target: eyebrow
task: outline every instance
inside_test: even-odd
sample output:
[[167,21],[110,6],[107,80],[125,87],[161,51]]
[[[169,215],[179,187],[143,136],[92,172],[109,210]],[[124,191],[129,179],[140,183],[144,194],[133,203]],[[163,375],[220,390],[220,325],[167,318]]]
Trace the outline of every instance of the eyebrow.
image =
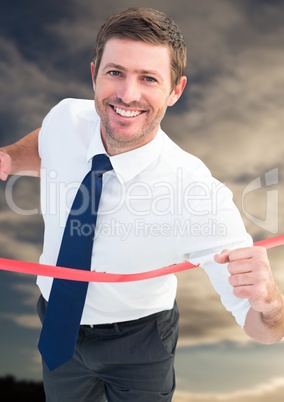
[[[156,70],[149,70],[139,69],[135,69],[134,72],[137,73],[144,75],[153,75],[159,77],[162,81],[162,77],[160,73]],[[109,69],[110,68],[119,70],[125,72],[127,71],[127,69],[121,65],[113,63],[107,63],[103,68],[103,70]]]

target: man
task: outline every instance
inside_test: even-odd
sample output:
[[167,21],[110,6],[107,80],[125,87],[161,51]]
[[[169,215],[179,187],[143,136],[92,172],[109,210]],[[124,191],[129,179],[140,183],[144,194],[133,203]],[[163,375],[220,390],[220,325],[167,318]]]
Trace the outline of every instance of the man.
[[[158,11],[145,8],[125,10],[109,18],[99,31],[96,43],[94,60],[91,64],[95,105],[89,100],[65,99],[52,109],[43,122],[43,126],[14,144],[1,149],[1,177],[4,181],[8,175],[26,170],[42,176],[42,207],[45,224],[44,247],[40,262],[55,265],[67,217],[65,207],[70,208],[80,182],[89,170],[92,158],[98,154],[109,155],[113,170],[104,173],[103,184],[92,254],[91,270],[118,273],[137,273],[175,264],[187,259],[202,264],[225,306],[252,339],[269,344],[279,341],[284,335],[283,299],[273,278],[265,250],[252,246],[252,242],[233,203],[230,191],[213,178],[203,163],[174,144],[161,129],[160,125],[167,108],[177,102],[185,87],[186,48],[182,34],[174,22]],[[93,401],[143,401],[148,402],[171,401],[175,386],[173,362],[178,333],[178,313],[175,301],[176,279],[173,274],[149,280],[125,283],[89,283],[76,349],[73,358],[51,372],[43,361],[44,386],[48,402]],[[38,282],[42,295],[39,302],[39,314],[42,320],[49,302],[52,282],[50,278],[39,277]],[[217,224],[217,235],[209,232],[204,234],[203,227]],[[79,222],[73,226],[73,231],[83,235],[85,229]],[[62,182],[65,190],[62,198]]]

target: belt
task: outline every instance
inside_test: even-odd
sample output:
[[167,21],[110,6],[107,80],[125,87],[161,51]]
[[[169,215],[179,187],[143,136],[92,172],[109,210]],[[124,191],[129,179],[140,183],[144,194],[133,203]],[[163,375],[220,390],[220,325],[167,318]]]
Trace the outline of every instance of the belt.
[[81,328],[98,329],[114,329],[118,331],[120,327],[131,326],[153,320],[159,314],[163,312],[157,312],[159,313],[154,313],[150,315],[143,317],[134,320],[117,322],[113,323],[99,324],[84,324],[80,326]]
[[119,324],[122,324],[120,323],[113,323],[109,324],[100,324],[96,325],[90,324],[91,325],[83,324],[85,325],[80,325],[81,328],[96,329],[114,329],[117,333],[119,330]]

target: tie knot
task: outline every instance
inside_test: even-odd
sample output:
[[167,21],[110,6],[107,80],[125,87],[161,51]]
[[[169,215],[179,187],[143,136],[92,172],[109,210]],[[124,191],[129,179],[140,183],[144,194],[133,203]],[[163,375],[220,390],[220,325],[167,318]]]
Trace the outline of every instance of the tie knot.
[[104,154],[98,154],[93,157],[92,164],[92,171],[99,172],[102,174],[108,171],[113,169],[109,158]]

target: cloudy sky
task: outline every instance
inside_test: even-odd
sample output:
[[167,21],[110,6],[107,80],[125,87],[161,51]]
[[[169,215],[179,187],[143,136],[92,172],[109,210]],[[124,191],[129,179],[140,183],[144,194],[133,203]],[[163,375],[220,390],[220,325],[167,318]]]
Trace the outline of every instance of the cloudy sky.
[[[142,1],[48,0],[2,0],[0,20],[0,133],[1,145],[11,143],[41,125],[42,119],[52,106],[65,97],[93,98],[89,68],[96,32],[107,16],[114,12],[132,6],[151,6],[169,14],[182,28],[189,50],[189,62],[187,72],[189,83],[181,100],[169,112],[163,123],[164,130],[183,148],[201,158],[216,177],[231,188],[248,230],[255,240],[284,233],[283,191],[284,155],[283,131],[284,127],[284,2],[280,0],[177,0],[173,2],[160,0]],[[282,401],[284,389],[283,343],[267,347],[251,342],[223,308],[202,270],[180,273],[178,296],[181,314],[181,333],[177,356],[177,385],[176,402],[195,402],[220,401],[243,402]],[[0,275],[0,376],[12,374],[19,378],[42,379],[37,343],[40,327],[35,311],[35,305],[38,295],[34,277],[2,271]],[[0,222],[1,226],[0,257],[29,261],[37,261],[41,252],[43,227],[40,214],[24,215],[20,211],[36,209],[39,205],[39,184],[37,179],[19,178],[0,185]],[[269,251],[273,271],[280,288],[284,292],[283,248],[279,247]]]

